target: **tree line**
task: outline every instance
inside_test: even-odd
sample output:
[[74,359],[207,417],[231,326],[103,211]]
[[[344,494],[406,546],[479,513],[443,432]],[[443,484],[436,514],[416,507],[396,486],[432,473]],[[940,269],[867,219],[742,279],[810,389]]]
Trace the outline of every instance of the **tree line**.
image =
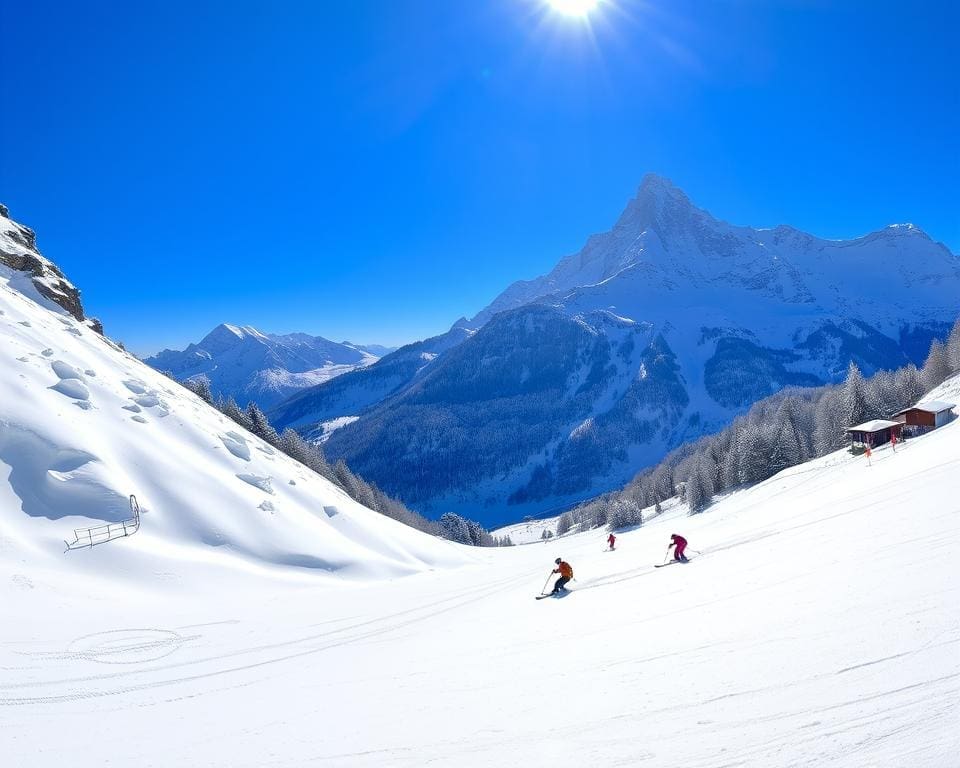
[[847,446],[847,428],[872,419],[885,418],[918,402],[923,395],[960,371],[960,320],[956,321],[946,341],[934,340],[921,370],[911,364],[894,371],[880,371],[866,379],[854,362],[850,362],[845,380],[840,384],[809,388],[789,388],[755,403],[748,411],[718,433],[678,447],[655,466],[641,471],[624,489],[597,497],[563,514],[557,522],[558,536],[576,526],[581,530],[607,526],[612,530],[643,524],[643,510],[651,508],[659,515],[663,501],[678,496],[692,515],[704,511],[719,493],[762,481],[787,468],[827,454]]

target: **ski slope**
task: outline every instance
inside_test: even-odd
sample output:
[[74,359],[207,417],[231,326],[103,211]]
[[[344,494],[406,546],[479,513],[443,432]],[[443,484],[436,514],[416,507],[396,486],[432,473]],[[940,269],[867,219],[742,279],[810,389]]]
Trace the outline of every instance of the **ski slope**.
[[[427,537],[364,509],[37,295],[13,274],[0,272],[0,764],[6,766],[415,766],[680,765],[697,768],[740,766],[955,766],[960,752],[960,421],[866,460],[841,452],[787,471],[762,484],[730,495],[695,519],[676,506],[619,539],[616,552],[605,552],[605,530],[499,550],[473,550]],[[77,527],[122,519],[131,491],[145,510],[138,533],[94,548],[64,553],[62,540]],[[569,596],[535,602],[557,555],[572,563],[577,578]],[[656,569],[672,532],[683,533],[702,554],[688,564]],[[930,394],[957,403],[960,378]]]
[[[259,575],[240,568],[226,577],[139,551],[139,579],[90,580],[68,555],[40,570],[3,559],[0,588],[6,615],[0,639],[0,750],[9,765],[302,766],[684,765],[699,768],[734,766],[955,766],[960,748],[960,568],[960,426],[956,422],[932,434],[873,454],[872,465],[841,452],[795,468],[729,497],[693,519],[675,510],[619,538],[616,552],[603,552],[605,533],[599,531],[503,550],[478,550],[472,564],[384,580],[288,579],[275,569]],[[573,563],[577,579],[568,597],[534,602],[557,555]],[[702,555],[687,564],[657,569],[671,532],[682,532]],[[86,552],[89,559],[135,544],[134,537]],[[960,394],[957,382],[937,394],[942,400]]]

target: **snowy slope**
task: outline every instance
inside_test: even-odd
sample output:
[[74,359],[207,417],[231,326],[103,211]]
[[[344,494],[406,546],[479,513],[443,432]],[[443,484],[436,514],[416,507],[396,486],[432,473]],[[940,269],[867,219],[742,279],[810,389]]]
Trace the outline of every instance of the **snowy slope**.
[[[873,465],[839,451],[725,498],[697,518],[666,513],[651,524],[619,537],[617,552],[604,552],[605,531],[577,534],[557,542],[478,552],[475,565],[376,584],[289,583],[270,578],[195,581],[194,564],[166,562],[157,569],[153,552],[138,550],[139,572],[162,569],[169,581],[116,579],[91,585],[73,558],[49,558],[42,568],[7,557],[0,561],[0,597],[11,620],[0,624],[0,750],[9,765],[282,766],[335,765],[339,768],[598,765],[795,768],[799,766],[947,768],[956,764],[960,745],[960,568],[960,420],[934,433],[873,454]],[[558,554],[574,564],[576,580],[568,597],[533,602]],[[701,555],[688,564],[657,569],[671,532],[683,532]],[[960,378],[931,395],[947,401],[960,395]]]
[[184,351],[164,350],[144,361],[153,368],[172,373],[179,381],[205,376],[215,396],[232,397],[243,406],[251,400],[266,409],[302,390],[325,382],[342,374],[375,363],[378,357],[362,348],[346,343],[336,343],[322,337],[299,333],[279,335],[263,333],[252,327],[220,324],[196,344],[191,344]]
[[[235,425],[213,409],[64,312],[31,291],[21,274],[0,266],[0,545],[7,567],[66,569],[149,580],[178,562],[245,570],[302,569],[336,579],[397,576],[463,560],[464,555],[455,547],[387,519],[356,504],[338,489]],[[63,542],[74,529],[128,518],[128,494],[136,494],[144,510],[142,529],[134,536],[84,552],[63,554]]]

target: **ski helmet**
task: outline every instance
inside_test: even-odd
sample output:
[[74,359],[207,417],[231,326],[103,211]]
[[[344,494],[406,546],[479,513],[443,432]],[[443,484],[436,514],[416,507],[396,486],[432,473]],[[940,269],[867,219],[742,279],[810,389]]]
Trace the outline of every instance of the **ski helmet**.
[[556,564],[560,564],[562,562],[562,558],[557,557],[555,561]]

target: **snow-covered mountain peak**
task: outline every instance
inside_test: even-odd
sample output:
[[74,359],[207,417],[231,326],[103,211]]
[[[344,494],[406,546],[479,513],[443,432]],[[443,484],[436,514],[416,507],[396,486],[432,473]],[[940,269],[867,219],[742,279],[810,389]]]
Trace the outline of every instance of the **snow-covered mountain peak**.
[[240,326],[224,323],[219,325],[206,335],[197,346],[212,354],[221,353],[245,341],[250,340],[256,343],[268,340],[266,336],[256,329],[250,326]]
[[305,388],[319,384],[344,373],[374,363],[380,357],[366,349],[346,343],[338,344],[322,337],[299,333],[281,335],[264,333],[253,327],[223,323],[214,328],[199,343],[191,344],[183,351],[165,350],[147,359],[147,363],[156,369],[169,372],[180,380],[202,377],[207,379],[214,395],[233,398],[244,404],[252,400],[262,408],[268,408],[283,399]]

